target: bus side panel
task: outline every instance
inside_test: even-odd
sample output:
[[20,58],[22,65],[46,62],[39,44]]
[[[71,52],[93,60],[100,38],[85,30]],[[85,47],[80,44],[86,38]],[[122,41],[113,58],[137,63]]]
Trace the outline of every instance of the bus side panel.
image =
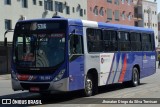
[[[116,56],[117,56],[117,64],[118,62],[117,66],[116,73],[114,76],[112,83],[118,83],[120,78],[123,79],[124,77],[125,72],[127,71],[126,67],[128,66],[128,62],[127,64],[125,57],[126,59],[126,53],[122,53],[118,52]],[[123,69],[123,73],[122,71]],[[122,76],[122,74],[123,74],[123,75]]]
[[[123,82],[126,74],[127,73],[130,71],[130,67],[131,65],[128,58],[129,58],[128,55],[129,57],[129,53],[123,52],[118,52],[116,53],[115,54],[115,55],[113,59],[112,65],[110,70],[109,75],[107,82],[107,84],[117,83],[119,82]],[[129,73],[128,75],[130,75]]]
[[141,78],[146,77],[155,73],[156,70],[155,67],[156,69],[155,64],[156,60],[155,56],[155,52],[154,51],[152,52],[143,52],[143,69],[141,73]]
[[107,84],[117,83],[125,81],[126,79],[130,79],[131,75],[130,77],[131,73],[130,72],[132,65],[133,62],[131,62],[133,58],[134,57],[130,56],[130,52],[118,52],[115,54],[115,58],[114,58],[110,73],[110,75],[108,79]]
[[[127,81],[128,81],[132,79],[132,70],[134,66],[134,65],[138,65],[140,68],[140,78],[146,77],[151,75],[155,73],[156,69],[155,71],[155,53],[153,52],[148,52],[142,53],[144,52],[131,52],[133,53],[129,53],[125,54],[127,55],[127,67],[125,75],[123,81],[120,82]],[[122,75],[122,72],[121,73]]]
[[115,54],[113,53],[102,53],[101,52],[100,57],[99,63],[100,61],[99,65],[100,63],[100,68],[99,81],[100,85],[106,85],[107,81],[108,78],[111,70],[111,67],[114,65],[113,69],[114,68],[116,67],[115,62],[114,64],[112,63],[115,58]]
[[115,58],[114,58],[110,73],[108,79],[107,84],[109,84],[121,82],[127,81],[131,80],[132,74],[132,70],[133,66],[137,64],[138,65],[139,65],[141,69],[142,67],[142,52],[138,52],[134,53],[133,51],[133,53],[129,52],[119,52],[115,54]]
[[[117,81],[119,78],[119,76],[122,65],[122,60],[120,56],[120,55],[119,51],[118,53],[115,53],[112,64],[110,71],[109,76],[107,80],[107,84],[112,84],[113,82],[115,83],[119,82]],[[114,82],[114,81],[115,81],[116,82]]]
[[70,77],[69,84],[69,90],[71,91],[81,89],[85,88],[84,87],[84,56],[80,56],[78,57],[74,60],[69,63],[69,79]]
[[141,72],[143,68],[142,65],[142,52],[130,52],[128,53],[127,54],[127,68],[124,78],[123,82],[124,81],[130,81],[132,78],[132,70],[135,65],[138,65],[140,68],[140,72]]

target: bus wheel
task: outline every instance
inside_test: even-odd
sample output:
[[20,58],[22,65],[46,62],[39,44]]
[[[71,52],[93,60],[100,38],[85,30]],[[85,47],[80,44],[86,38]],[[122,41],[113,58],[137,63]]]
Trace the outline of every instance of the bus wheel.
[[132,76],[131,85],[134,87],[138,86],[140,82],[139,73],[138,69],[135,67],[134,67],[132,71]]
[[93,95],[93,81],[91,80],[93,80],[91,75],[88,74],[85,81],[85,87],[84,92],[85,96],[87,96],[88,97]]

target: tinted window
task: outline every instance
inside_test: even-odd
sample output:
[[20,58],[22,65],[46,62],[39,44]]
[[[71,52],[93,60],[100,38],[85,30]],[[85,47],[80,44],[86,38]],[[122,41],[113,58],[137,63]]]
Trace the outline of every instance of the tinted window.
[[151,51],[152,49],[151,36],[150,34],[144,34],[143,32],[142,37],[142,47],[143,51]]
[[119,46],[119,50],[122,51],[130,51],[131,48],[130,47],[129,34],[128,32],[124,32],[120,31],[122,32],[118,32]]
[[131,50],[134,51],[141,51],[142,50],[141,45],[141,38],[140,40],[141,36],[140,33],[136,33],[132,32],[130,33],[131,43]]
[[60,33],[40,34],[42,33],[36,34],[22,34],[18,33],[20,34],[15,34],[14,41],[14,51],[13,58],[15,62],[18,66],[23,67],[54,67],[58,65],[64,61],[65,51],[65,33],[61,34]]
[[102,43],[103,45],[102,41],[103,43],[102,38],[102,31],[98,29],[94,29],[88,28],[87,31],[87,38],[88,52],[102,52],[103,51],[102,46],[103,46]]
[[118,50],[117,39],[117,35],[116,31],[108,30],[104,30],[103,33],[103,41],[104,39],[103,44],[103,48],[105,52],[110,51],[117,51]]
[[70,39],[70,53],[73,54],[83,54],[83,50],[82,45],[83,47],[82,42],[82,37],[77,35],[72,35]]

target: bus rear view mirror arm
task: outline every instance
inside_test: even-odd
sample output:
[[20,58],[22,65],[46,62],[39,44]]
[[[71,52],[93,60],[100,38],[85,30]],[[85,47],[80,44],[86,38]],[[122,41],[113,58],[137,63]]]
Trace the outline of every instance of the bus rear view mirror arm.
[[4,34],[4,46],[7,46],[7,39],[6,34],[10,32],[14,32],[14,29],[8,29],[10,30],[6,30]]

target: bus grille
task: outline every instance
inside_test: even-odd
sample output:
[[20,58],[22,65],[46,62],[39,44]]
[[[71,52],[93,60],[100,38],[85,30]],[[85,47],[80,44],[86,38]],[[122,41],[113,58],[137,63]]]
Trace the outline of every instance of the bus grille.
[[21,83],[21,85],[24,89],[28,90],[32,87],[37,87],[41,90],[39,91],[46,90],[49,88],[50,84],[48,83],[37,84],[25,83]]

